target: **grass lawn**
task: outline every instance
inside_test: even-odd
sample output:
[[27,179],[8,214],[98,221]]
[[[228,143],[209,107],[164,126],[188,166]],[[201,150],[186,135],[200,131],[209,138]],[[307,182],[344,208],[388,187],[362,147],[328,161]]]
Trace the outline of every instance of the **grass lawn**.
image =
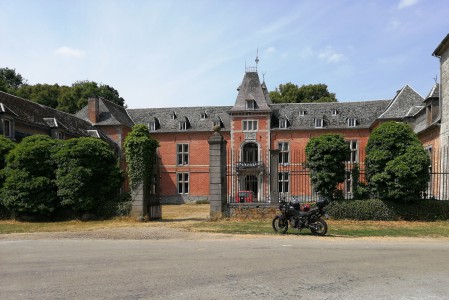
[[[99,229],[127,227],[149,227],[160,226],[182,228],[197,232],[210,232],[236,234],[260,234],[273,235],[274,233],[271,227],[271,219],[244,220],[238,219],[225,219],[217,221],[208,221],[209,205],[166,205],[162,207],[163,217],[161,221],[148,222],[144,223],[137,222],[132,218],[117,218],[112,220],[96,221],[36,222],[0,221],[0,234],[17,233],[48,232],[81,231],[87,231]],[[371,236],[378,237],[449,237],[449,221],[427,222],[417,222],[395,221],[388,222],[328,220],[329,229],[327,235],[338,237],[367,237]],[[301,232],[290,228],[287,234],[311,235],[308,229]]]

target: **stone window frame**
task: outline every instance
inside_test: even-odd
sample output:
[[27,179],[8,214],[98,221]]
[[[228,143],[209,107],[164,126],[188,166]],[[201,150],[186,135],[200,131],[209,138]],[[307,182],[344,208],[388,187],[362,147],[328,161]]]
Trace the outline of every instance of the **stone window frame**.
[[179,165],[189,165],[189,152],[190,148],[188,143],[177,143],[176,146],[176,164]]
[[178,194],[189,194],[190,184],[189,185],[190,177],[190,173],[188,172],[178,172],[177,174],[176,172],[177,182],[177,188]]
[[254,132],[258,131],[258,120],[242,120],[242,131],[249,132]]
[[150,131],[156,131],[156,121],[151,121],[148,123],[148,127]]
[[348,145],[350,152],[349,160],[346,161],[349,163],[358,163],[359,161],[359,141],[357,140],[346,140],[346,142]]
[[277,144],[277,149],[280,150],[278,159],[278,163],[281,165],[285,165],[289,164],[290,160],[290,142],[286,141],[279,141]]
[[179,121],[179,130],[187,130],[187,121]]

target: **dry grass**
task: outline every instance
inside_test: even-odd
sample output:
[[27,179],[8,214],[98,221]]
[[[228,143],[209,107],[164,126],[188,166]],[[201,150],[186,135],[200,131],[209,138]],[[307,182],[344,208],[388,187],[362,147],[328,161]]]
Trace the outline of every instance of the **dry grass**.
[[[70,232],[131,227],[162,227],[183,228],[191,231],[204,232],[252,234],[273,234],[271,223],[272,216],[258,219],[224,219],[217,221],[208,221],[209,211],[209,205],[185,204],[187,205],[163,205],[162,210],[163,220],[151,222],[138,222],[133,218],[118,218],[110,220],[82,222],[83,221],[45,222],[39,223],[11,221],[0,221],[0,234],[34,232]],[[329,228],[328,235],[344,237],[428,237],[449,237],[449,221],[425,222],[392,221],[386,222],[368,221],[328,220]],[[297,229],[289,229],[288,234],[298,234]],[[308,229],[299,234],[311,234]]]

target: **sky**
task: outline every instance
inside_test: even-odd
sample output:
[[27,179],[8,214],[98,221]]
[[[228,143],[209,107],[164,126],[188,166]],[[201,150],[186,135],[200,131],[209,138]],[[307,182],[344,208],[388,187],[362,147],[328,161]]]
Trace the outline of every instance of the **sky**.
[[32,84],[42,83],[68,85],[81,80],[88,80],[109,85],[117,90],[129,108],[204,106],[233,106],[237,96],[237,89],[243,78],[246,66],[256,66],[255,57],[259,58],[258,71],[270,91],[282,84],[289,82],[299,85],[325,83],[341,102],[392,99],[398,90],[407,84],[424,97],[439,78],[439,60],[431,54],[449,32],[449,4],[447,0],[386,0],[382,1],[336,0],[239,0],[132,0],[0,0],[0,68],[13,68]]

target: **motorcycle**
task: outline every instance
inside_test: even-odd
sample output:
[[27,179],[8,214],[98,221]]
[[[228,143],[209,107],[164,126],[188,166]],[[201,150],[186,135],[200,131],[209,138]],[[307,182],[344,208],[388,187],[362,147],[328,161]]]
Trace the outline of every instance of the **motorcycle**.
[[281,215],[276,215],[272,222],[272,226],[275,232],[283,234],[287,232],[289,225],[301,231],[302,229],[307,228],[311,230],[312,234],[316,235],[323,236],[327,233],[328,227],[326,222],[323,217],[329,218],[324,209],[328,204],[327,200],[316,201],[316,207],[310,208],[307,203],[302,209],[298,202],[287,202],[284,200],[280,200],[279,210],[281,211]]

